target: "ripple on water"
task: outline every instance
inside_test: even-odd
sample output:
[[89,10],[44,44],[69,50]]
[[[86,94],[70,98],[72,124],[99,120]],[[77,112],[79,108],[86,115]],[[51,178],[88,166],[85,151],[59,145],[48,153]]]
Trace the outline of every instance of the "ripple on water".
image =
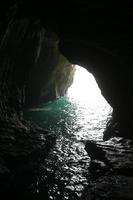
[[72,197],[76,199],[81,196],[81,194],[84,188],[88,183],[88,168],[90,163],[90,159],[86,152],[84,148],[85,144],[85,141],[89,139],[92,140],[102,141],[102,134],[107,122],[110,117],[112,110],[110,106],[106,102],[100,106],[91,108],[86,105],[81,105],[72,101],[68,97],[64,97],[56,101],[46,104],[42,105],[40,109],[36,111],[31,111],[26,114],[26,118],[31,119],[38,123],[39,123],[51,131],[56,132],[57,136],[57,140],[55,146],[50,152],[47,157],[43,162],[41,167],[41,171],[40,175],[39,182],[36,186],[38,191],[43,187],[47,187],[49,199],[72,199]]

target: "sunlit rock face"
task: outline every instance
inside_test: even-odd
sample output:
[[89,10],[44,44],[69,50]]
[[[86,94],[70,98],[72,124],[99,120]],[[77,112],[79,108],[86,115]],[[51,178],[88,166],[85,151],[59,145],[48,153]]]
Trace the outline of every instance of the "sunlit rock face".
[[4,112],[9,114],[18,112],[19,113],[22,108],[26,106],[31,106],[37,104],[42,101],[54,100],[58,97],[65,95],[68,87],[71,85],[73,78],[74,70],[74,66],[62,55],[60,53],[58,49],[58,44],[59,40],[57,36],[53,33],[48,31],[43,27],[39,21],[35,20],[32,21],[27,19],[17,20],[10,22],[3,36],[1,44],[1,56],[0,60],[1,66],[0,74],[1,82],[1,90],[3,97],[1,100],[1,110],[9,110]]

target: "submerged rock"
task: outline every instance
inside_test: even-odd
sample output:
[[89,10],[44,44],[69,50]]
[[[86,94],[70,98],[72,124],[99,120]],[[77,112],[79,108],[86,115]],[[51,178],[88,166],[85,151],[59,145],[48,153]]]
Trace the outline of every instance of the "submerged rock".
[[25,191],[28,184],[31,185],[36,171],[39,167],[40,163],[47,155],[49,151],[52,147],[56,140],[55,135],[50,133],[46,130],[33,123],[26,121],[18,121],[13,119],[3,120],[4,121],[0,121],[1,126],[0,127],[0,142],[1,140],[0,147],[0,181],[1,179],[0,186],[0,193],[10,193],[7,195],[13,194],[17,194],[19,190],[19,192]]
[[89,171],[89,175],[88,180],[89,184],[86,188],[82,195],[81,200],[104,200],[102,199],[109,200],[129,200],[133,199],[133,161],[132,157],[133,153],[133,147],[132,140],[120,138],[114,138],[110,140],[110,141],[98,143],[98,147],[96,148],[100,147],[99,151],[103,151],[104,150],[109,161],[111,161],[111,168],[107,168],[107,167],[100,165],[96,162],[91,162],[88,171]]
[[132,200],[133,198],[133,177],[130,178],[125,176],[118,176],[106,175],[104,176],[103,176],[96,181],[92,182],[88,191],[84,194],[82,199],[87,200],[113,200]]
[[104,162],[104,163],[109,165],[109,161],[106,157],[106,152],[94,142],[89,140],[86,142],[85,149],[93,162],[93,160],[98,160]]

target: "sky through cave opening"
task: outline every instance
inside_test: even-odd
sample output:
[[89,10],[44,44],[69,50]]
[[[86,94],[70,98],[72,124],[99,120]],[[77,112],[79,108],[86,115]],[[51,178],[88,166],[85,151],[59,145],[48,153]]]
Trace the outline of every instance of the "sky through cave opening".
[[75,65],[75,72],[72,85],[68,88],[67,95],[70,99],[72,99],[77,102],[86,106],[86,105],[92,107],[102,106],[107,105],[105,106],[110,106],[103,96],[102,96],[100,88],[99,88],[97,83],[93,75],[84,68],[78,65]]

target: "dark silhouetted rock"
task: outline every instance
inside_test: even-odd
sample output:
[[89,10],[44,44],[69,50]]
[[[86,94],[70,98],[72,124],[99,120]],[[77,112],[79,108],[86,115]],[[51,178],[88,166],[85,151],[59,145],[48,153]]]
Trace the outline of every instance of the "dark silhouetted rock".
[[105,163],[105,164],[109,164],[109,162],[107,158],[106,157],[106,152],[100,147],[98,147],[98,146],[95,142],[87,140],[89,141],[86,142],[85,149],[86,151],[90,157],[92,161],[95,160],[101,161]]

